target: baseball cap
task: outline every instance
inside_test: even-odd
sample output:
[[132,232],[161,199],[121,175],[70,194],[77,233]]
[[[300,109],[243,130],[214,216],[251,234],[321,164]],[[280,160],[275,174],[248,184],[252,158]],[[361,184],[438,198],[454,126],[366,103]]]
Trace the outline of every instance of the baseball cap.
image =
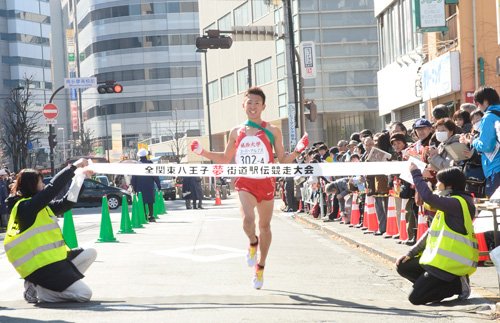
[[144,148],[143,148],[139,149],[139,150],[137,154],[140,157],[144,157],[148,155],[148,151]]
[[351,140],[348,144],[347,146],[349,147],[350,146],[357,146],[358,144],[358,142],[354,140]]
[[413,125],[413,128],[430,127],[432,127],[432,124],[426,119],[421,118],[417,119]]

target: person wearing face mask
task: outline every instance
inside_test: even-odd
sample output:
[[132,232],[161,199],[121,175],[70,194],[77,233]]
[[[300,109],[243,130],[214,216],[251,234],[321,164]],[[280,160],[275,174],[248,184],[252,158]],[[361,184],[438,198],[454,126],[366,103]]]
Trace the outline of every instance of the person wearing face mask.
[[430,148],[428,152],[429,157],[428,159],[429,163],[434,171],[439,171],[446,168],[452,167],[454,163],[453,159],[448,154],[445,149],[445,146],[448,145],[459,142],[460,138],[460,135],[456,134],[456,125],[452,120],[448,118],[444,118],[437,121],[435,125],[436,129],[435,135],[437,140],[440,142],[439,146],[436,148]]
[[[473,148],[471,144],[467,143],[468,150],[461,151],[464,156],[468,157],[468,159],[464,161],[464,172],[467,181],[466,190],[478,198],[485,198],[485,178],[482,166],[481,159],[482,153]],[[479,138],[480,134],[480,129],[479,125],[484,114],[480,109],[476,109],[471,115],[471,119],[473,126],[471,133],[468,137],[471,138]],[[461,137],[460,141],[465,142]]]

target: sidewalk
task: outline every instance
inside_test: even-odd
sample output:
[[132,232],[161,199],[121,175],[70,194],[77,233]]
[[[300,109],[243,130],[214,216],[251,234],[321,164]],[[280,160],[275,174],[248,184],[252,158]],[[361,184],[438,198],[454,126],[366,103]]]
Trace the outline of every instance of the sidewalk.
[[[354,248],[358,248],[365,251],[380,257],[393,265],[396,260],[408,250],[409,246],[396,243],[397,239],[387,238],[383,236],[375,236],[372,234],[366,234],[360,229],[336,222],[324,222],[320,219],[315,219],[306,213],[290,213],[295,215],[295,219],[312,226],[324,232],[349,244]],[[477,270],[470,278],[472,290],[481,296],[488,299],[493,302],[500,302],[499,278],[494,266],[488,267],[480,266]]]

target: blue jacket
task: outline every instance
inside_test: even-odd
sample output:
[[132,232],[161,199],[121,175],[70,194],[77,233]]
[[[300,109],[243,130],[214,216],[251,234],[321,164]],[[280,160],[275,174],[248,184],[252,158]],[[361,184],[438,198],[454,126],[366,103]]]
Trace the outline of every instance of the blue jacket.
[[500,172],[500,152],[499,154],[500,145],[495,128],[495,123],[496,121],[500,122],[500,119],[496,114],[486,112],[494,110],[500,112],[500,105],[494,105],[487,108],[485,114],[480,123],[480,136],[472,142],[472,146],[478,151],[482,152],[481,158],[483,170],[485,177],[489,178],[492,174]]

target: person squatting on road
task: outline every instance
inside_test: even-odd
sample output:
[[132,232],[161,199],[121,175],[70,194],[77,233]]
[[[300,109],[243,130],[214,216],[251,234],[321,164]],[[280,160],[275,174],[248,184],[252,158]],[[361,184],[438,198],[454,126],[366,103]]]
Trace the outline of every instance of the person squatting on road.
[[[246,122],[231,129],[228,142],[224,152],[212,152],[204,150],[198,140],[194,140],[191,145],[192,151],[219,164],[229,163],[235,157],[236,164],[270,164],[274,162],[273,148],[280,163],[291,163],[308,144],[307,133],[301,139],[293,152],[288,155],[285,152],[281,130],[277,127],[262,120],[262,114],[266,107],[265,102],[265,95],[260,87],[251,87],[245,93],[243,107],[248,119]],[[240,210],[243,220],[243,229],[249,239],[250,244],[247,255],[247,264],[251,267],[255,265],[255,272],[253,280],[253,288],[260,289],[263,284],[263,272],[272,237],[270,224],[273,212],[275,189],[275,177],[237,177],[234,183],[235,189],[238,193]],[[257,208],[259,232],[259,236],[256,235],[255,216],[254,208]],[[257,247],[260,251],[260,257],[257,256]]]
[[[92,293],[91,289],[82,281],[83,274],[96,259],[97,254],[95,249],[70,249],[65,243],[56,217],[71,209],[75,204],[84,178],[60,200],[53,200],[57,195],[75,175],[76,168],[81,168],[81,176],[88,178],[93,174],[92,170],[86,168],[89,162],[85,159],[80,159],[72,165],[66,167],[53,178],[49,184],[44,185],[42,181],[43,176],[39,171],[32,169],[24,169],[18,174],[15,184],[7,201],[11,210],[10,217],[4,242],[5,251],[9,260],[24,280],[25,291],[23,296],[28,303],[45,302],[59,302],[72,301],[85,302],[90,300]],[[73,194],[73,198],[69,199],[69,194]]]
[[436,302],[457,294],[459,300],[466,300],[471,294],[469,276],[476,271],[479,256],[478,245],[472,224],[475,213],[473,198],[469,193],[464,191],[466,182],[464,173],[457,167],[447,168],[437,173],[437,193],[433,194],[424,181],[420,170],[412,162],[410,169],[417,191],[425,203],[437,211],[429,229],[410,250],[396,261],[397,270],[400,275],[413,283],[413,288],[409,296],[409,301],[415,305],[421,305],[431,302]]

